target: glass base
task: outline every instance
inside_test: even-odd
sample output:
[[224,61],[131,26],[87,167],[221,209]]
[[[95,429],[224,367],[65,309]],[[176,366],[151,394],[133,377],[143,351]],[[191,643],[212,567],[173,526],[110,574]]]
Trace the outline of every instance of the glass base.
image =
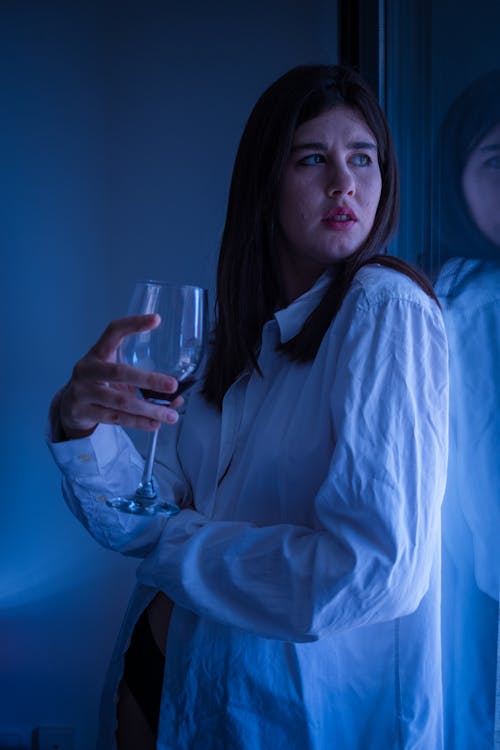
[[178,514],[180,509],[177,505],[157,498],[152,500],[143,498],[136,496],[111,498],[106,500],[106,504],[111,507],[130,514],[146,516],[161,515],[172,516]]

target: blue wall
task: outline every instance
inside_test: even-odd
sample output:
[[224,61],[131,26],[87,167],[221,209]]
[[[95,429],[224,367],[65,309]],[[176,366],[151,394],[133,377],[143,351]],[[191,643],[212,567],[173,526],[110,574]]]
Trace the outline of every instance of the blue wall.
[[91,345],[109,318],[123,314],[136,277],[157,277],[212,286],[232,163],[241,131],[253,103],[264,87],[289,67],[304,62],[337,60],[336,1],[259,0],[246,4],[230,2],[175,4],[155,2],[27,2],[6,0],[0,4],[0,240],[2,267],[0,303],[4,330],[2,365],[2,484],[0,520],[0,733],[17,732],[27,748],[31,729],[42,724],[75,726],[77,750],[88,750],[94,745],[99,695],[104,671],[133,581],[135,563],[98,548],[68,512],[61,499],[58,474],[42,439],[51,394],[70,376],[72,365]]

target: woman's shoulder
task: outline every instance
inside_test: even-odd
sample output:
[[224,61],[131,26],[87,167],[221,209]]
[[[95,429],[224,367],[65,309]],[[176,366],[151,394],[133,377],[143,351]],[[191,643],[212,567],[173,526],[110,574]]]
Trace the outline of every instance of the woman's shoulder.
[[439,308],[435,301],[418,283],[401,271],[379,264],[370,264],[362,267],[356,274],[347,296],[351,298],[351,303],[356,305],[357,309],[373,309],[391,302],[407,303],[410,308],[414,306],[436,314],[440,315]]
[[500,298],[500,263],[486,260],[463,258],[454,258],[447,261],[440,269],[436,279],[435,287],[436,293],[443,307],[461,307],[470,310],[476,307],[483,307],[491,303],[498,305]]

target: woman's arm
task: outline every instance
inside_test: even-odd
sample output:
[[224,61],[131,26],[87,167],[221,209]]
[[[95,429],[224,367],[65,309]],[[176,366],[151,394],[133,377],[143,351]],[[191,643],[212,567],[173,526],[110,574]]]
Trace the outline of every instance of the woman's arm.
[[[51,403],[47,439],[49,447],[63,475],[63,493],[70,509],[100,544],[127,554],[144,555],[158,539],[165,522],[162,518],[136,518],[107,507],[105,498],[134,492],[141,478],[144,461],[119,425],[150,431],[158,429],[163,422],[169,423],[174,433],[178,417],[176,409],[183,403],[182,397],[175,399],[169,407],[149,403],[136,393],[140,387],[171,393],[177,389],[177,380],[166,375],[124,365],[117,362],[117,349],[125,336],[154,328],[159,322],[158,315],[143,315],[113,321],[92,348],[75,366],[69,382],[56,395]],[[163,472],[163,492],[175,502],[184,499],[187,491],[182,472],[176,460],[175,435],[168,441],[172,454],[167,459],[172,470]]]
[[318,522],[317,529],[285,524],[261,527],[247,523],[211,521],[193,510],[185,510],[166,524],[158,544],[138,567],[139,581],[158,587],[182,606],[222,622],[268,637],[297,641],[314,640],[329,632],[397,618],[415,610],[428,587],[431,566],[438,543],[440,507],[446,476],[448,403],[447,348],[441,316],[433,304],[387,296],[369,305],[358,305],[347,323],[330,395],[330,407],[336,442],[327,476],[314,500]]

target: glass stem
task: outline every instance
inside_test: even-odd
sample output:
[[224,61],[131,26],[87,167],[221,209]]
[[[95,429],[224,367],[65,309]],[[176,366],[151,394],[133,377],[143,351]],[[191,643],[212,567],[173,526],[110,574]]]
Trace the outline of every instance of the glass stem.
[[157,495],[152,476],[159,429],[150,434],[148,450],[144,468],[143,475],[136,494],[153,500]]

